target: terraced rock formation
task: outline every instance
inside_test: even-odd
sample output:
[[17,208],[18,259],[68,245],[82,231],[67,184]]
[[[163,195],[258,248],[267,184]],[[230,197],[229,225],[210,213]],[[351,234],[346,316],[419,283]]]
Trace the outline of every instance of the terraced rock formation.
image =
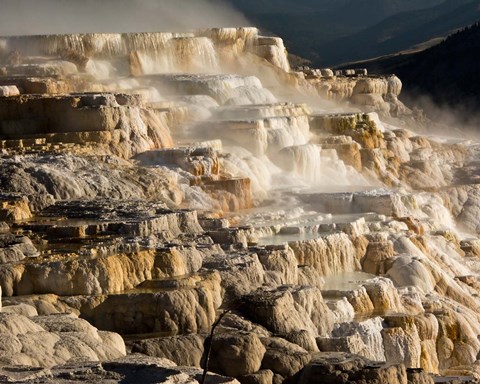
[[207,383],[309,383],[321,380],[334,383],[392,383],[475,382],[480,380],[479,239],[478,143],[416,134],[416,116],[398,100],[402,85],[398,78],[368,76],[365,71],[291,70],[281,39],[260,36],[255,28],[205,30],[182,34],[88,34],[0,38],[0,281],[2,301],[0,316],[0,380],[7,382],[202,382],[202,369],[208,363]]

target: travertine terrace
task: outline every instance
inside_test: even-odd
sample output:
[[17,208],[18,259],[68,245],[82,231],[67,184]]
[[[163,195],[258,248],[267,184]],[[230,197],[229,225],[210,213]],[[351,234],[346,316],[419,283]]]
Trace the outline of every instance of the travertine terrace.
[[[360,70],[337,71],[290,67],[282,39],[260,36],[255,28],[224,28],[181,33],[93,34],[0,37],[0,282],[2,297],[0,316],[0,382],[150,382],[189,383],[202,382],[202,370],[208,360],[208,383],[390,383],[477,382],[480,378],[480,281],[480,203],[478,143],[424,135],[429,124],[398,101],[403,83],[395,76],[377,77]],[[209,334],[219,317],[213,338]]]

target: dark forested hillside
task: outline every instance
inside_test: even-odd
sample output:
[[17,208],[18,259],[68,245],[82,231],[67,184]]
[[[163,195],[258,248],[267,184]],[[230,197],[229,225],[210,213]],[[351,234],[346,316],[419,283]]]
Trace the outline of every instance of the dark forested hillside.
[[438,105],[446,105],[454,107],[459,107],[468,112],[473,112],[480,107],[480,73],[479,69],[480,55],[480,23],[475,23],[474,25],[451,35],[443,42],[427,50],[411,54],[401,54],[360,63],[359,65],[368,68],[370,72],[379,73],[395,73],[401,78],[404,84],[404,93],[407,98],[418,99],[418,95],[426,95]]
[[316,66],[327,66],[389,54],[409,48],[432,38],[446,36],[456,29],[464,27],[480,19],[480,0],[326,0],[229,0],[254,23],[267,31],[283,37],[290,52],[311,59]]
[[354,35],[339,39],[325,46],[327,52],[332,52],[329,56],[332,63],[340,63],[355,60],[365,59],[396,52],[407,49],[417,44],[439,36],[446,36],[458,29],[469,25],[480,19],[480,0],[464,2],[457,0],[451,0],[431,8],[401,13],[394,15],[383,21]]

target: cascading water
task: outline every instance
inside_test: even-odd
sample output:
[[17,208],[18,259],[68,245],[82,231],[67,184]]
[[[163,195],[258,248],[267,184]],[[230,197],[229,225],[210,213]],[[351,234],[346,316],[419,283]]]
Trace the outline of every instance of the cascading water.
[[265,120],[264,123],[268,133],[268,146],[271,152],[275,153],[283,148],[291,146],[307,144],[310,136],[309,127],[308,116],[290,116],[286,117],[277,117]]
[[166,48],[167,44],[170,40],[174,38],[187,37],[193,37],[193,35],[188,33],[180,34],[182,33],[161,32],[156,33],[131,33],[122,35],[123,40],[129,52],[135,51],[155,53],[155,52],[159,52]]
[[318,191],[325,190],[327,192],[330,186],[346,186],[350,185],[363,186],[369,186],[367,180],[352,168],[345,165],[338,157],[335,150],[323,150],[320,145],[312,144],[305,144],[285,147],[275,156],[276,162],[282,169],[292,173],[292,175],[300,176],[306,185],[313,187]]
[[[201,75],[206,72],[220,73],[226,47],[234,47],[233,54],[240,55],[243,51],[258,53],[274,65],[287,71],[289,67],[282,40],[258,36],[256,28],[219,28],[187,33],[174,33],[82,34],[5,38],[6,51],[17,49],[23,54],[64,55],[70,51],[85,57],[84,71],[98,79],[105,81],[104,88],[111,91],[121,89],[142,94],[148,100],[156,102],[171,94],[181,97],[206,97],[213,102],[200,109],[190,105],[190,115],[205,119],[205,129],[198,133],[195,124],[189,123],[190,131],[182,136],[176,128],[174,134],[186,141],[190,135],[194,140],[222,138],[226,143],[238,145],[248,151],[224,161],[231,174],[252,178],[254,190],[264,197],[272,187],[272,177],[280,177],[282,167],[291,176],[300,178],[305,184],[318,187],[324,184],[348,183],[350,178],[355,178],[354,172],[330,152],[322,151],[320,147],[309,143],[310,133],[308,111],[301,107],[278,103],[277,99],[255,76],[221,75]],[[117,80],[119,76],[125,75],[129,73],[155,76],[148,82]],[[288,159],[289,165],[282,164],[281,157]],[[282,177],[282,184],[288,183],[289,177]],[[167,73],[178,73],[178,75],[163,75]],[[216,121],[218,115],[221,119]]]
[[110,79],[116,77],[117,71],[110,61],[105,60],[101,60],[89,59],[85,66],[85,72],[91,75],[95,78],[101,80]]
[[197,72],[197,73],[218,71],[219,68],[217,54],[213,42],[209,39],[205,37],[173,37],[165,41],[164,47],[158,44],[156,50],[149,50],[143,49],[137,52],[142,74]]
[[281,165],[282,168],[295,174],[300,176],[305,180],[309,180],[313,185],[317,185],[321,181],[321,177],[320,173],[321,165],[320,146],[313,144],[307,144],[303,145],[284,147],[279,154]]
[[[241,55],[243,51],[256,53],[265,58],[278,68],[288,71],[289,67],[282,39],[259,37],[256,28],[220,28],[187,33],[84,34],[6,38],[7,49],[17,49],[24,54],[64,55],[68,52],[75,52],[87,59],[84,66],[85,72],[103,81],[105,90],[121,89],[142,94],[148,100],[157,102],[166,96],[208,98],[208,103],[200,108],[184,98],[190,116],[204,120],[200,131],[195,122],[189,121],[189,130],[182,134],[178,128],[173,129],[175,136],[185,140],[223,139],[224,143],[241,147],[223,160],[226,171],[234,176],[247,177],[252,180],[252,187],[256,198],[264,199],[277,184],[285,188],[288,184],[320,187],[324,184],[337,185],[355,180],[359,185],[364,181],[354,170],[348,167],[330,151],[322,150],[320,146],[310,143],[309,111],[302,106],[278,103],[277,98],[262,83],[257,77],[225,74],[207,75],[202,73],[220,73],[226,50],[235,55]],[[137,81],[117,79],[130,73],[137,75],[146,75],[145,80],[140,76]]]
[[272,188],[272,175],[281,171],[265,156],[258,157],[253,155],[247,150],[241,147],[232,147],[228,148],[229,155],[222,158],[222,165],[225,171],[233,175],[243,177],[248,177],[251,181],[252,192],[255,197],[261,200],[268,198],[269,192]]
[[46,55],[53,56],[71,52],[87,57],[105,57],[112,58],[126,53],[125,46],[121,34],[100,34],[92,33],[90,34],[43,35],[33,36],[19,36],[7,38],[7,46],[10,51],[18,50],[23,55]]

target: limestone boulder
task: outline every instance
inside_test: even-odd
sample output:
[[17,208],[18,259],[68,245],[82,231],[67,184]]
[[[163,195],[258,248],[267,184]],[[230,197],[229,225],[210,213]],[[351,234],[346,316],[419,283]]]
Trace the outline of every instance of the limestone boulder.
[[224,333],[214,335],[212,342],[211,352],[209,364],[210,369],[228,376],[236,377],[244,375],[252,374],[260,370],[261,365],[266,350],[258,336],[254,334],[246,334],[236,333],[234,334]]
[[447,310],[436,316],[438,321],[437,352],[440,370],[451,367],[474,364],[477,355],[480,350],[480,343],[475,335],[478,327],[467,318],[464,314],[451,310]]
[[339,300],[335,300],[331,299],[327,301],[327,306],[331,311],[334,323],[339,323],[351,321],[355,318],[355,310],[346,297],[343,297]]
[[244,317],[238,314],[230,312],[223,317],[221,322],[216,329],[217,329],[219,333],[225,332],[226,333],[233,333],[237,332],[244,333],[252,333],[256,335],[261,338],[270,337],[271,335],[269,331],[262,326],[258,324],[254,323],[250,321]]
[[351,100],[354,104],[361,105],[359,106],[365,107],[368,112],[373,112],[373,111],[382,113],[386,114],[390,112],[390,106],[384,99],[381,94],[371,93],[361,93],[352,95]]
[[292,332],[284,336],[286,340],[301,347],[309,352],[318,352],[318,347],[315,339],[305,330],[298,331]]
[[256,373],[242,376],[237,378],[241,384],[273,384],[274,377],[274,373],[270,370],[266,369],[262,369]]
[[182,335],[169,337],[155,338],[127,342],[127,347],[131,353],[139,353],[150,356],[168,359],[182,366],[201,367],[202,359],[204,352],[204,346],[206,335],[198,334],[193,335]]
[[431,272],[429,271],[430,267],[424,259],[417,259],[406,256],[402,256],[395,259],[387,271],[387,276],[398,286],[414,286],[426,293],[432,292],[434,290],[436,283],[435,279]]
[[20,315],[9,313],[1,313],[0,315],[1,321],[0,325],[2,333],[11,335],[16,336],[20,334],[34,333],[39,332],[44,332],[45,330],[30,319]]
[[28,204],[28,200],[25,196],[17,195],[16,194],[17,191],[5,190],[4,188],[3,192],[14,192],[13,196],[2,196],[0,199],[0,220],[12,221],[23,220],[28,219],[32,217],[32,213]]
[[390,259],[394,256],[394,250],[392,241],[388,242],[369,242],[366,252],[365,256],[362,260],[362,267],[363,271],[369,273],[377,275],[386,273],[383,261]]
[[290,333],[304,330],[314,337],[319,334],[326,334],[331,331],[333,324],[333,318],[321,295],[321,293],[317,288],[309,287],[280,287],[275,290],[269,290],[261,289],[251,294],[244,298],[245,303],[243,309],[248,317],[254,321],[264,326],[270,331],[277,334],[285,335]]
[[[9,313],[21,315],[27,317],[33,317],[38,315],[38,313],[35,307],[31,305],[22,303],[19,304],[4,306],[3,309],[1,307],[0,310],[4,313]],[[1,295],[1,290],[0,293]]]
[[345,295],[348,301],[352,306],[356,314],[369,314],[373,312],[375,308],[373,303],[364,286],[350,291],[345,291]]
[[17,86],[13,85],[3,85],[1,86],[0,87],[0,97],[3,97],[16,96],[20,95],[20,91]]
[[[364,357],[373,361],[385,361],[385,351],[383,343],[382,333],[383,327],[381,318],[377,317],[359,322],[344,323],[336,325],[332,333],[332,337],[342,337],[358,335],[361,339],[366,348],[357,352],[359,355]],[[350,343],[356,341],[352,340],[349,340]],[[361,343],[356,344],[361,346]]]
[[325,352],[343,352],[358,355],[362,355],[367,348],[360,335],[358,333],[347,336],[333,337],[324,338],[320,337],[316,340],[320,351]]
[[480,240],[476,239],[466,239],[461,242],[461,247],[467,257],[480,257]]
[[168,278],[186,275],[198,272],[202,266],[203,258],[201,253],[194,247],[175,247],[169,249],[161,250],[156,254],[153,268],[154,268],[152,275],[156,278]]
[[426,313],[422,315],[418,315],[414,317],[415,326],[416,326],[420,341],[421,349],[420,366],[427,372],[438,373],[439,366],[436,345],[439,329],[438,319],[432,313]]
[[397,76],[393,75],[389,77],[388,76],[387,82],[388,84],[387,93],[396,95],[396,96],[400,95],[402,88],[402,82]]
[[380,78],[365,78],[357,81],[355,86],[353,90],[353,95],[360,94],[377,94],[382,95],[387,94],[388,90],[389,90],[389,86],[388,82],[384,79]]
[[335,149],[340,159],[347,165],[351,166],[358,171],[362,171],[362,163],[360,151],[361,147],[359,143],[355,142],[349,142],[351,143],[331,144],[322,144],[322,149]]
[[325,282],[323,277],[314,267],[306,265],[298,266],[298,285],[312,286],[313,287],[322,288]]
[[403,312],[404,309],[397,289],[393,284],[392,280],[387,278],[379,277],[366,281],[363,285],[374,307],[376,313],[382,314],[392,312]]
[[287,72],[291,71],[285,47],[281,38],[259,36],[256,41],[254,52],[259,56],[265,59],[269,62],[275,66],[280,68]]
[[311,354],[299,346],[280,338],[269,338],[267,339],[262,339],[266,349],[265,355],[262,362],[262,369],[268,369],[284,377],[289,377],[294,375],[302,369],[311,360]]
[[443,173],[445,169],[443,165],[429,159],[427,160],[412,160],[401,165],[400,172],[400,176],[403,181],[415,189],[438,189],[448,185]]
[[5,222],[0,222],[0,234],[5,234],[9,233],[10,229],[9,225]]
[[375,190],[367,192],[354,194],[354,202],[358,212],[374,212],[388,216],[397,216],[401,217],[408,216],[408,210],[405,204],[405,200],[409,196],[405,197],[401,194],[378,190]]
[[[63,301],[61,297],[53,294],[48,294],[46,295],[13,296],[5,297],[4,296],[3,301],[6,306],[17,307],[21,308],[25,305],[34,308],[38,315],[47,315],[63,313],[72,313],[76,315],[80,315],[80,311],[76,310]],[[17,313],[17,309],[13,309],[13,312]],[[31,312],[31,309],[27,310]]]
[[479,206],[480,198],[480,187],[477,185],[469,185],[467,186],[458,186],[450,188],[444,191],[440,192],[442,197],[451,211],[456,220],[464,225],[469,229],[477,233],[480,231],[480,210]]

